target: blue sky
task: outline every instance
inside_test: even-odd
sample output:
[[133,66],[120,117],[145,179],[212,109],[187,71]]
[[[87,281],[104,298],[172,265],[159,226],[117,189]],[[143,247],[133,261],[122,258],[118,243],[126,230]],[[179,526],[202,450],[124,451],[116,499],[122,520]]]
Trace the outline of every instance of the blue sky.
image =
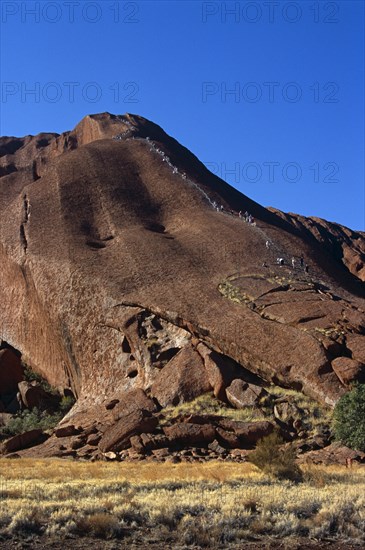
[[118,114],[136,113],[153,120],[198,156],[212,171],[261,204],[292,212],[322,217],[359,230],[365,230],[364,158],[364,2],[347,0],[333,2],[309,0],[289,2],[273,1],[210,2],[190,1],[46,1],[1,1],[1,135],[21,136],[46,131],[61,132],[73,128],[85,114],[107,111]]

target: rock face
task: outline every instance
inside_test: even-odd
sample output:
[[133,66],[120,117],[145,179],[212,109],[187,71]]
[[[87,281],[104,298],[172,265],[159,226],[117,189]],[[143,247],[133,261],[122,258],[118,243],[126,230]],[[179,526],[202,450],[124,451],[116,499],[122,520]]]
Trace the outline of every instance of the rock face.
[[[340,226],[264,209],[209,172],[197,158],[152,122],[135,115],[114,116],[106,113],[85,117],[71,133],[0,138],[0,299],[2,306],[0,339],[19,351],[26,362],[59,389],[71,388],[78,401],[64,422],[88,423],[105,416],[107,428],[99,444],[104,451],[120,448],[151,421],[140,408],[129,413],[120,396],[139,390],[153,395],[160,406],[190,399],[212,387],[218,400],[239,399],[236,379],[257,385],[272,382],[299,389],[332,406],[347,389],[347,380],[337,367],[340,357],[364,362],[365,304],[363,287],[365,236]],[[16,367],[3,366],[7,352],[0,353],[0,393],[19,383]],[[247,223],[238,217],[239,210],[251,212],[256,224]],[[301,267],[300,256],[311,267],[308,273]],[[276,265],[277,256],[284,258],[284,266]],[[290,263],[293,256],[297,259],[294,268]],[[232,437],[242,437],[228,430]]]

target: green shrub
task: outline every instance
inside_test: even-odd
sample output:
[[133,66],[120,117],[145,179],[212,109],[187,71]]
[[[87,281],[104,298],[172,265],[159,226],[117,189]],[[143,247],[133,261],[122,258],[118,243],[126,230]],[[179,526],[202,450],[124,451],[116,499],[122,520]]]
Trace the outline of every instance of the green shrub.
[[60,421],[64,415],[60,411],[51,415],[44,411],[42,412],[35,408],[31,410],[26,410],[14,416],[7,425],[0,429],[0,435],[7,437],[23,433],[35,429],[39,429],[46,430],[54,428]]
[[295,461],[296,455],[294,447],[291,445],[284,446],[284,442],[278,433],[275,432],[261,439],[258,443],[255,450],[249,454],[247,460],[251,462],[268,475],[278,479],[288,479],[294,481],[300,481],[302,478],[301,470]]
[[74,405],[76,400],[75,399],[73,396],[63,396],[60,402],[59,408],[61,412],[65,415],[73,406]]
[[361,451],[365,451],[365,384],[356,384],[351,391],[344,395],[338,402],[335,407],[333,417],[333,431],[336,439],[351,448]]
[[36,381],[43,389],[46,392],[54,395],[58,393],[56,389],[49,384],[41,375],[32,370],[29,366],[24,363],[23,362],[23,367],[24,369],[23,374],[24,380],[29,382]]

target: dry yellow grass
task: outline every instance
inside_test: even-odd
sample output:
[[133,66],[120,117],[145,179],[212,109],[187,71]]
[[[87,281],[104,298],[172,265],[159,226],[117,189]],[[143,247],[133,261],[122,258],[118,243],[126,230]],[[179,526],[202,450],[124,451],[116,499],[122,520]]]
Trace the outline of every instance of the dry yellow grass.
[[215,398],[212,393],[207,393],[200,396],[191,401],[182,403],[176,406],[168,406],[163,410],[164,418],[161,422],[162,425],[167,422],[181,415],[190,414],[211,414],[221,416],[235,420],[248,421],[257,421],[266,419],[263,411],[256,407],[246,407],[242,409],[236,409],[230,406],[229,406]]
[[138,537],[150,536],[161,541],[168,534],[177,543],[203,545],[219,544],[226,547],[231,542],[239,542],[254,534],[258,536],[285,537],[308,536],[318,538],[331,537],[365,542],[365,468],[359,467],[349,471],[341,467],[304,467],[305,482],[300,484],[270,480],[250,464],[212,462],[196,464],[136,463],[87,463],[57,460],[3,459],[0,463],[0,493],[3,505],[0,509],[0,533],[10,535],[45,533],[50,536],[87,535],[104,538],[123,536]]
[[332,410],[319,404],[319,403],[299,392],[289,389],[284,389],[273,385],[265,389],[269,392],[269,398],[262,400],[259,406],[248,406],[241,409],[236,409],[216,399],[212,393],[207,393],[198,397],[191,401],[180,404],[176,406],[169,406],[164,409],[164,418],[160,421],[162,425],[182,415],[193,414],[211,414],[221,416],[235,420],[248,421],[274,420],[273,410],[272,398],[287,398],[302,411],[302,418],[303,424],[309,432],[316,434],[329,427],[331,423]]

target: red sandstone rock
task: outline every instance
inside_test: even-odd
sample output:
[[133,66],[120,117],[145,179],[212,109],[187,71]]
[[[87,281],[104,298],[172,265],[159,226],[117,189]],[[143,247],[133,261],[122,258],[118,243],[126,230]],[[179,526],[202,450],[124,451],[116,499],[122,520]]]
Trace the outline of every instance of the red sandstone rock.
[[21,397],[22,402],[26,408],[30,409],[37,408],[40,410],[52,409],[56,408],[59,401],[58,397],[47,392],[43,388],[37,384],[32,383],[25,381],[23,381],[18,384],[18,386]]
[[208,445],[208,448],[216,453],[220,455],[222,455],[226,453],[226,449],[220,445],[218,441],[216,440],[213,441],[213,442]]
[[352,354],[352,358],[364,364],[365,364],[365,339],[364,335],[356,334],[349,334],[346,339],[346,347],[350,350]]
[[241,441],[245,443],[250,445],[255,444],[262,438],[272,433],[274,429],[273,423],[266,421],[253,422],[249,422],[237,421],[228,419],[225,419],[219,422],[219,424],[225,431],[231,432]]
[[175,405],[192,400],[200,395],[209,391],[211,387],[207,379],[203,362],[198,352],[193,349],[191,345],[187,345],[172,359],[168,362],[160,372],[151,389],[151,395],[157,399],[161,406]]
[[346,357],[338,357],[332,361],[332,367],[334,371],[340,380],[344,385],[348,385],[352,382],[357,381],[365,382],[365,364],[353,359]]
[[261,397],[267,394],[267,393],[263,388],[249,384],[239,379],[235,379],[226,390],[226,395],[228,400],[232,405],[238,409],[249,406],[253,406],[257,404]]
[[228,448],[236,448],[241,446],[241,442],[239,438],[234,432],[226,430],[221,427],[217,427],[216,430],[217,438],[219,442],[223,447]]
[[3,454],[9,453],[32,447],[41,443],[48,437],[41,429],[34,429],[14,436],[6,441],[2,445],[2,450]]
[[167,447],[169,443],[169,441],[167,437],[163,434],[159,434],[141,433],[140,438],[144,448],[147,450],[151,450],[153,449]]
[[333,464],[338,464],[352,468],[352,462],[365,463],[365,453],[351,449],[336,442],[322,449],[307,452],[299,457],[300,462],[304,462],[306,463],[311,462],[315,464],[324,464],[328,465]]
[[68,437],[79,434],[81,430],[79,427],[75,427],[74,425],[66,425],[68,426],[63,426],[59,427],[54,430],[54,435],[58,438],[64,437]]
[[[148,393],[169,362],[191,341],[204,354],[206,375],[198,384],[207,382],[221,400],[226,398],[225,389],[240,376],[235,370],[248,371],[269,382],[297,387],[317,399],[333,406],[346,389],[330,366],[341,349],[340,337],[350,348],[353,335],[359,337],[352,359],[362,361],[359,352],[365,331],[364,293],[358,280],[364,279],[365,234],[329,222],[267,210],[212,175],[194,156],[153,123],[135,115],[119,117],[105,113],[85,117],[72,132],[15,138],[0,138],[0,266],[0,301],[2,305],[2,335],[22,353],[22,358],[60,390],[70,388],[79,400],[65,421],[85,425],[96,418],[104,428],[114,419],[104,404],[138,388]],[[309,275],[288,265],[288,258],[303,256],[310,267]],[[227,211],[248,210],[256,219],[256,227],[247,224]],[[163,149],[178,172],[173,170],[152,147]],[[113,136],[126,132],[140,139],[112,140]],[[283,267],[275,265],[277,251],[288,257]],[[15,388],[20,379],[6,376],[5,383]],[[211,207],[212,200],[225,207],[223,214]],[[271,239],[276,248],[267,250],[264,242]],[[38,448],[51,453],[51,443]],[[121,416],[129,409],[121,405]],[[5,391],[0,379],[0,394]],[[270,269],[262,267],[263,259]]]
[[363,281],[365,280],[365,244],[364,233],[355,231],[336,223],[329,222],[323,219],[315,217],[306,217],[296,214],[287,214],[273,208],[269,208],[271,210],[301,231],[302,235],[313,237],[320,243],[321,247],[333,257],[344,264],[350,272]]
[[101,437],[102,437],[101,434],[90,434],[87,438],[86,443],[87,445],[92,446],[97,446],[100,441]]
[[222,401],[227,401],[225,389],[239,374],[237,366],[231,359],[211,350],[206,346],[201,343],[196,347],[204,360],[206,372],[206,376],[213,390],[216,397]]
[[124,416],[117,422],[105,431],[98,445],[99,449],[103,452],[112,451],[116,452],[128,448],[130,445],[130,439],[132,436],[140,434],[144,432],[152,432],[156,427],[158,423],[158,420],[145,411],[138,410],[130,413],[128,415]]
[[215,439],[215,430],[214,426],[207,424],[203,425],[199,424],[185,423],[178,423],[164,428],[163,431],[168,438],[171,444],[176,444],[176,443],[188,445],[203,444],[207,444],[211,442]]
[[112,415],[115,421],[129,415],[131,412],[142,411],[156,412],[156,406],[152,399],[146,396],[145,392],[142,389],[138,388],[125,393],[120,397],[118,404],[117,402],[112,410]]

